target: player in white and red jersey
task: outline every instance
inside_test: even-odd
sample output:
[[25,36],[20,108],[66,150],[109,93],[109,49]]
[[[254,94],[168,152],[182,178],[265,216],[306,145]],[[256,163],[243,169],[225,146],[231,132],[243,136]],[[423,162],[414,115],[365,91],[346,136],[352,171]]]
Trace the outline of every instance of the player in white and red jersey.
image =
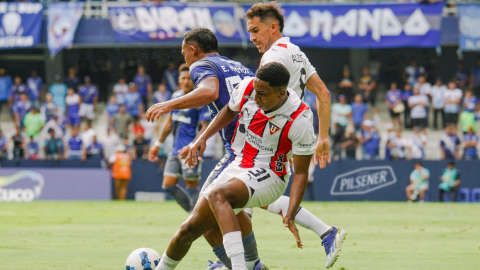
[[190,216],[173,237],[156,270],[170,270],[175,268],[188,251],[193,241],[218,225],[223,235],[223,243],[227,256],[231,259],[231,270],[247,270],[242,235],[246,229],[251,231],[251,224],[240,224],[236,216],[242,209],[267,205],[278,199],[286,190],[290,176],[288,161],[293,156],[294,164],[294,175],[290,193],[291,198],[284,221],[296,238],[298,246],[302,246],[294,220],[299,205],[302,200],[308,180],[308,168],[314,150],[316,139],[313,131],[312,114],[308,107],[287,87],[289,76],[288,70],[280,63],[269,63],[258,70],[255,78],[245,78],[233,91],[229,104],[222,109],[204,132],[191,147],[187,160],[190,165],[196,164],[206,147],[206,140],[239,117],[232,142],[232,148],[236,156],[235,160],[226,167],[202,194]]
[[[330,95],[328,90],[307,57],[297,45],[290,43],[290,38],[282,35],[284,23],[283,11],[277,3],[271,2],[267,4],[255,4],[246,12],[247,29],[250,33],[250,39],[256,46],[259,52],[263,53],[260,66],[273,62],[282,63],[290,73],[289,87],[302,99],[306,88],[316,96],[319,122],[319,132],[314,159],[315,165],[320,164],[320,168],[324,168],[330,161],[328,134],[330,122]],[[302,226],[315,232],[321,239],[327,256],[325,266],[329,269],[335,262],[346,234],[345,230],[339,227],[329,226],[302,207],[298,212],[295,222]],[[289,202],[289,197],[282,196],[279,200],[264,208],[270,212],[285,215],[285,209]]]

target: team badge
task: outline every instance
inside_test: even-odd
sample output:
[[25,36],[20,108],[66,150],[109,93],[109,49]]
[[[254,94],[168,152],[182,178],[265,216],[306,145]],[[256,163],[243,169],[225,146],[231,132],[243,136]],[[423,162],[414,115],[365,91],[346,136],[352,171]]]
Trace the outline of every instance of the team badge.
[[279,127],[271,122],[270,120],[269,122],[269,130],[271,135],[272,135],[281,129],[279,128],[281,127]]

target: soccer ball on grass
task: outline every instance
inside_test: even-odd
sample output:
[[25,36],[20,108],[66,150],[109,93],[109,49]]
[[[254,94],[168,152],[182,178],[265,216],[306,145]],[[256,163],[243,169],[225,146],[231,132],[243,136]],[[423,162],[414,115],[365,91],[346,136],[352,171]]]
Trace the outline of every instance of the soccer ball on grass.
[[133,251],[128,257],[126,261],[126,270],[154,270],[159,263],[161,258],[160,254],[154,250],[149,248],[140,248]]

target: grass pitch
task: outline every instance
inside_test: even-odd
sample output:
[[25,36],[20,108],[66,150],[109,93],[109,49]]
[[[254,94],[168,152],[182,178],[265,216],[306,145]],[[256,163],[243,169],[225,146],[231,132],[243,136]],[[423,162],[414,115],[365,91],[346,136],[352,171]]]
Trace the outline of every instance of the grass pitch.
[[[0,269],[124,269],[127,256],[135,249],[141,247],[150,247],[162,254],[174,233],[188,215],[174,202],[158,203],[118,202],[36,202],[32,203],[0,203]],[[432,203],[420,204],[361,202],[357,203],[302,203],[305,207],[329,224],[343,226],[348,234],[338,261],[332,269],[480,269],[480,204],[442,204]],[[319,239],[314,233],[300,228],[300,235],[304,244],[304,249],[297,249],[293,236],[282,224],[280,217],[255,208],[253,222],[261,259],[272,269],[323,269],[325,255]],[[205,240],[199,238],[177,269],[206,269],[206,259],[213,259],[214,255]]]

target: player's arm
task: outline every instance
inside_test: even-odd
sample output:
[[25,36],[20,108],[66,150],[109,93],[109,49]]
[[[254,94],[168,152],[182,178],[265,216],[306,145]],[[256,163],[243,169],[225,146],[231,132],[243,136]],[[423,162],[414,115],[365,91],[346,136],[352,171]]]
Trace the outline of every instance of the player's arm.
[[160,135],[158,139],[154,144],[154,145],[150,150],[148,154],[148,160],[152,162],[158,160],[158,154],[160,150],[161,147],[165,141],[167,137],[171,132],[172,122],[172,115],[170,114],[163,127],[160,133]]
[[330,150],[329,138],[328,138],[330,123],[331,101],[330,94],[325,84],[320,78],[316,72],[315,74],[311,75],[307,82],[306,86],[309,91],[316,95],[317,103],[317,111],[319,122],[319,131],[318,138],[315,151],[314,160],[315,165],[320,165],[320,168],[325,168],[327,163],[330,163],[331,161],[329,150]]
[[[197,133],[193,141],[193,142],[197,140],[200,135],[205,131],[208,126],[210,122],[210,121],[206,120],[208,121],[201,121],[200,124],[200,129]],[[191,144],[190,144],[183,147],[178,152],[177,158],[178,157],[181,159],[185,159],[187,156],[189,152]]]
[[211,76],[202,80],[198,86],[198,87],[188,94],[178,98],[162,103],[158,103],[154,105],[149,108],[146,114],[146,120],[152,122],[156,120],[163,114],[169,113],[173,110],[177,110],[201,107],[213,102],[218,98],[219,90],[219,80],[215,77]]

